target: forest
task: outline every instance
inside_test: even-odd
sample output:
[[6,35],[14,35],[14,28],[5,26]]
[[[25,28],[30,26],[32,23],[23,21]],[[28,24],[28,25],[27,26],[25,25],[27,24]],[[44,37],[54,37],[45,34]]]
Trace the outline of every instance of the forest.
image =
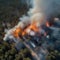
[[[22,49],[19,51],[18,52],[14,46],[14,44],[10,44],[7,42],[3,41],[3,38],[5,34],[4,29],[7,29],[9,26],[11,28],[15,26],[19,21],[19,17],[20,17],[24,14],[26,14],[29,9],[29,8],[26,3],[23,3],[22,0],[0,0],[0,60],[31,60],[33,59],[29,56],[31,56],[30,51],[26,48]],[[60,56],[60,52],[56,50],[53,49],[49,49],[49,54],[46,58],[46,60],[58,60]],[[25,0],[23,0],[23,1],[24,1]]]

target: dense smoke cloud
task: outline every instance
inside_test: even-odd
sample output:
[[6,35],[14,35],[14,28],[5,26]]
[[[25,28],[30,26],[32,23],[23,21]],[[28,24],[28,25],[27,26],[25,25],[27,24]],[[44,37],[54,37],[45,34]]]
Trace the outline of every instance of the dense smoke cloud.
[[60,0],[32,0],[34,1],[33,5],[34,3],[33,8],[34,13],[37,12],[43,13],[47,15],[53,14],[54,12],[54,14],[57,13],[57,14],[60,13]]
[[[34,21],[38,23],[36,24],[40,26],[42,24],[44,23],[42,22],[45,22],[47,18],[51,15],[57,14],[60,13],[60,0],[26,0],[27,5],[32,5],[32,9],[31,7],[27,13],[28,13],[28,16],[23,15],[20,19],[21,21],[13,28],[8,32],[7,33],[5,36],[10,36],[8,35],[11,34],[9,35],[13,34],[9,32],[11,31],[12,33],[13,31],[14,30],[18,27],[22,28],[22,29],[26,26],[34,22]],[[4,41],[6,38],[7,37],[5,37]],[[27,3],[31,2],[30,3],[30,4]]]

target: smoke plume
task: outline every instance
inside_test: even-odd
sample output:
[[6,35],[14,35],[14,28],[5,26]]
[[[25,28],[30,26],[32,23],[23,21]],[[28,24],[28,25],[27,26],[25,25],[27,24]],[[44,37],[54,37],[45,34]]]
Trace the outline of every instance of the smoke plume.
[[26,0],[27,1],[27,5],[29,1],[31,1],[30,3],[30,5],[32,1],[32,8],[31,7],[27,13],[28,13],[28,16],[23,15],[20,19],[21,20],[15,27],[10,30],[9,29],[9,33],[8,31],[4,38],[5,41],[7,37],[13,34],[12,33],[12,32],[19,27],[22,29],[25,29],[23,28],[30,24],[34,24],[32,23],[37,22],[37,26],[39,26],[44,23],[46,22],[44,21],[48,20],[46,19],[52,15],[54,15],[60,13],[60,0],[29,0],[28,1]]

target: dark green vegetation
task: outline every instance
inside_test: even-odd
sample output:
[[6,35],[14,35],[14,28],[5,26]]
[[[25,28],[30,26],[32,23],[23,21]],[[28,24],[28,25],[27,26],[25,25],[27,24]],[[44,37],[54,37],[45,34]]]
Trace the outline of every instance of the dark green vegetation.
[[0,0],[0,28],[3,28],[1,26],[3,21],[4,23],[9,22],[10,23],[12,27],[16,25],[18,21],[19,17],[21,17],[24,13],[25,15],[28,10],[27,4],[24,4],[27,2],[23,3],[22,1],[24,0]]
[[30,52],[27,48],[23,49],[22,49],[18,52],[13,46],[12,44],[9,44],[5,42],[4,42],[0,44],[0,60],[32,60],[28,57],[31,56],[30,53]]
[[50,50],[48,56],[47,55],[46,60],[60,60],[60,52],[56,50]]
[[0,20],[8,21],[12,21],[13,19],[13,21],[17,19],[22,15],[25,14],[28,9],[27,4],[23,3],[25,4],[22,4],[22,0],[0,0]]

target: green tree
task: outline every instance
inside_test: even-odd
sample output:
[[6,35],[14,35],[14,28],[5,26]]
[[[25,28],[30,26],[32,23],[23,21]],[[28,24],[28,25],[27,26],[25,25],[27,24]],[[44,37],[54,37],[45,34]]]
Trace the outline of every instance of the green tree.
[[29,58],[25,58],[22,60],[32,60]]

